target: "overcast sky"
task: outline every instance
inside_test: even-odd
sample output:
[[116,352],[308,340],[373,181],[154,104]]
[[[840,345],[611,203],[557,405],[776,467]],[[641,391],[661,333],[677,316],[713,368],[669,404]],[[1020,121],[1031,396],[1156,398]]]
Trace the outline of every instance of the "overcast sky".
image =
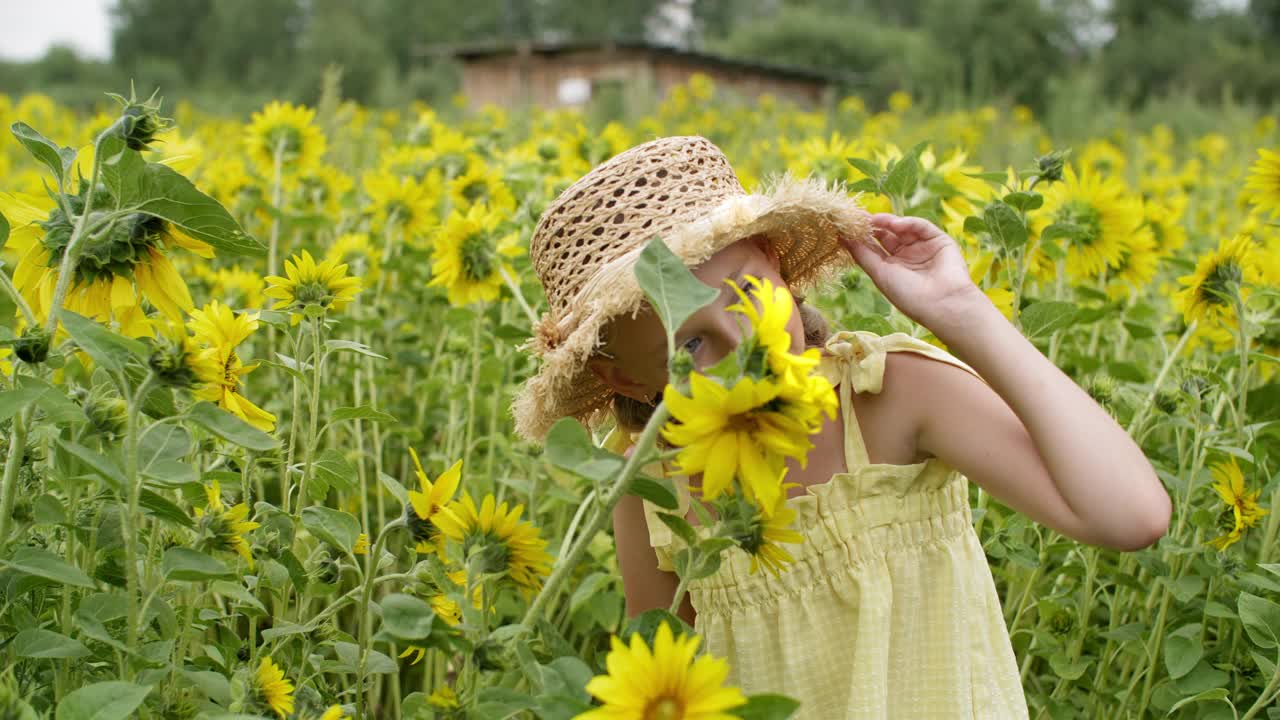
[[[55,44],[69,44],[82,56],[105,60],[110,56],[110,29],[107,9],[114,0],[0,0],[0,59],[17,60],[29,60],[41,57],[49,47]],[[1205,6],[1241,9],[1247,6],[1248,0],[1201,0]],[[1097,4],[1105,6],[1109,0],[1092,0]]]
[[41,57],[49,47],[55,44],[69,44],[82,56],[106,60],[110,54],[110,35],[107,9],[112,0],[0,0],[0,58],[11,60],[28,60]]

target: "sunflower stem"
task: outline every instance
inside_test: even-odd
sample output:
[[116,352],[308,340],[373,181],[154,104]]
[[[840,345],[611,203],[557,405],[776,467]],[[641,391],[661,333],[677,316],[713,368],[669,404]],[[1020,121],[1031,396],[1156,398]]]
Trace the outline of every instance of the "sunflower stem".
[[544,607],[555,595],[560,586],[570,574],[585,552],[591,541],[611,516],[611,511],[630,489],[639,470],[656,441],[659,429],[671,415],[664,401],[658,404],[636,443],[635,449],[627,460],[616,483],[603,498],[601,512],[596,513],[566,556],[557,565],[521,621],[523,628],[530,629],[542,614]]
[[1268,705],[1275,696],[1275,694],[1280,687],[1280,662],[1278,662],[1277,667],[1267,685],[1254,703],[1241,718],[1241,720],[1250,720]]
[[1193,319],[1166,358],[1154,382],[1151,390],[1139,411],[1131,420],[1128,430],[1130,436],[1136,438],[1141,431],[1151,407],[1160,389],[1165,378],[1196,328],[1198,319]]
[[35,327],[39,324],[28,304],[18,291],[6,273],[0,271],[0,284],[13,300],[20,311],[29,327]]
[[525,313],[530,322],[531,326],[535,326],[538,322],[538,318],[537,314],[528,303],[518,285],[509,275],[499,263],[498,270],[503,279]]
[[1246,404],[1248,393],[1248,377],[1249,373],[1248,354],[1248,328],[1239,288],[1233,293],[1237,319],[1237,339],[1239,358],[1239,379],[1237,425],[1239,433],[1244,436],[1244,426],[1246,422]]
[[25,455],[27,432],[26,422],[29,410],[25,409],[16,414],[12,419],[8,453],[5,463],[3,477],[3,493],[0,502],[0,552],[4,549],[8,542],[13,510],[17,492],[18,476]]
[[98,135],[94,145],[94,160],[89,188],[87,192],[83,211],[77,219],[70,239],[64,251],[63,257],[59,266],[58,277],[45,326],[46,333],[52,338],[57,326],[59,312],[63,304],[77,265],[78,255],[86,234],[86,222],[93,208],[93,202],[102,164],[101,141],[115,131],[126,120],[123,116]]
[[[403,516],[385,525],[379,534],[370,552],[365,558],[365,564],[363,588],[356,616],[359,620],[359,636],[360,654],[356,676],[356,708],[355,717],[368,717],[363,710],[365,700],[364,681],[370,644],[372,617],[368,610],[375,582],[375,573],[381,553],[390,532],[405,525]],[[321,616],[331,610],[326,609]]]
[[314,454],[318,423],[322,354],[321,356],[320,335],[323,321],[319,318],[312,318],[312,384],[309,402],[309,421],[307,438],[304,448],[304,467],[303,476],[299,489],[297,507],[300,511],[306,500],[305,494],[308,482],[312,478],[314,470]]
[[[140,616],[138,597],[140,592],[138,572],[138,542],[139,532],[138,523],[140,492],[141,487],[138,475],[139,416],[142,404],[155,381],[155,372],[149,372],[130,400],[127,410],[125,457],[126,505],[123,515],[124,542],[126,554],[126,575],[128,606],[127,647],[138,648]],[[126,681],[132,678],[132,667],[126,663]]]

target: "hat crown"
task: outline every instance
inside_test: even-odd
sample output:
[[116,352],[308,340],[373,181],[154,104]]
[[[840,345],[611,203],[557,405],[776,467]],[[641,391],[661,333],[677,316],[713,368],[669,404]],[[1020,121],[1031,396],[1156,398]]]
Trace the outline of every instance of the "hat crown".
[[530,242],[530,259],[542,282],[552,316],[560,316],[574,306],[581,289],[601,267],[644,244],[706,214],[726,198],[746,193],[724,154],[712,141],[700,136],[663,137],[633,147],[601,163],[561,193],[542,213]]

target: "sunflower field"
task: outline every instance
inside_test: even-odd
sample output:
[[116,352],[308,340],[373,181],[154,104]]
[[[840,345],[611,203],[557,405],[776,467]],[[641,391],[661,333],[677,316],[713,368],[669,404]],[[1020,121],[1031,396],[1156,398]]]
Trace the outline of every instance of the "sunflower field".
[[[962,246],[974,280],[1016,327],[1126,427],[1151,460],[1175,504],[1170,530],[1155,546],[1126,554],[1080,544],[1025,519],[970,484],[976,526],[991,564],[1034,718],[1280,718],[1280,130],[1273,115],[1225,113],[1210,134],[1158,122],[1091,137],[1052,137],[1025,106],[925,113],[900,91],[882,111],[849,96],[827,111],[806,111],[766,96],[750,105],[728,101],[706,77],[694,76],[644,118],[599,124],[578,111],[360,107],[327,90],[314,108],[273,101],[245,119],[136,96],[106,96],[94,114],[76,113],[40,95],[0,98],[7,133],[0,141],[0,444],[4,449],[0,526],[0,718],[787,718],[805,698],[742,694],[673,609],[627,615],[608,518],[626,492],[674,509],[670,480],[640,473],[656,457],[659,424],[697,411],[693,402],[663,401],[632,455],[624,458],[572,419],[558,422],[543,448],[518,439],[508,409],[513,392],[535,368],[525,346],[546,304],[527,247],[542,208],[594,165],[656,135],[705,135],[727,152],[748,192],[787,172],[842,183],[867,210],[926,216]],[[787,305],[785,289],[754,285],[739,306],[755,333],[709,380],[669,357],[693,394],[730,384],[794,406],[807,427],[834,410],[831,389],[807,374],[810,359],[778,349],[774,308]],[[737,526],[701,539],[674,514],[668,523],[692,545],[678,561],[682,582],[714,572],[722,553],[749,552],[761,572],[785,572],[787,534],[774,474],[758,473],[704,491]],[[810,300],[837,326],[939,340],[891,306],[865,275],[854,271]],[[649,294],[670,328],[706,301],[703,287],[656,241],[642,260],[676,295]],[[668,425],[667,439],[691,447],[699,438]]]

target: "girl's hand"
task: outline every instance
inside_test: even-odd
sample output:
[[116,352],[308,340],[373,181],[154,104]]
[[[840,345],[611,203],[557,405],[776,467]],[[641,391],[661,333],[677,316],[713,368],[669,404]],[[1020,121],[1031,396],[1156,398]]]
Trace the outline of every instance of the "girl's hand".
[[878,213],[871,216],[874,234],[887,251],[887,255],[871,244],[858,243],[841,236],[841,242],[888,300],[911,319],[926,327],[945,318],[948,311],[983,294],[970,278],[967,264],[956,241],[928,220],[916,217]]

